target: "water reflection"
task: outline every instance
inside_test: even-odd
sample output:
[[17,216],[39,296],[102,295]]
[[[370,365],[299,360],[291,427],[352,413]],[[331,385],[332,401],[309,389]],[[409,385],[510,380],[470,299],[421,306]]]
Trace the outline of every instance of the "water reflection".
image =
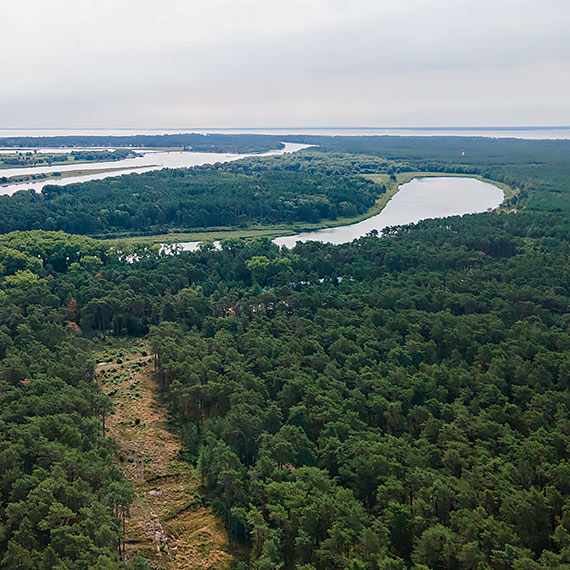
[[426,177],[415,179],[401,186],[399,191],[379,214],[355,224],[302,233],[292,236],[287,236],[275,239],[274,243],[291,248],[299,241],[319,241],[337,244],[350,242],[375,230],[381,232],[385,227],[415,223],[424,219],[435,218],[481,212],[496,208],[504,199],[503,191],[494,185],[466,177]]

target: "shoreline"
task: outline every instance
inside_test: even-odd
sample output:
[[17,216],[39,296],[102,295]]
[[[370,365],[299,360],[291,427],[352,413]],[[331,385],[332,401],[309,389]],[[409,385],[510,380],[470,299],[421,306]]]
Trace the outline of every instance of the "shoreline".
[[244,228],[233,229],[228,227],[222,227],[192,231],[169,232],[164,234],[158,234],[134,236],[89,236],[110,243],[117,243],[172,244],[184,242],[199,241],[206,243],[230,239],[242,239],[260,237],[274,238],[291,236],[296,234],[352,225],[368,219],[381,213],[389,202],[398,192],[401,186],[414,179],[440,177],[453,177],[472,178],[498,187],[503,193],[503,202],[493,211],[501,211],[505,201],[517,193],[504,183],[485,178],[481,175],[461,173],[449,173],[412,171],[396,174],[396,181],[391,180],[388,174],[366,174],[362,176],[378,184],[387,184],[386,192],[380,195],[373,206],[364,214],[351,218],[337,218],[337,220],[327,220],[312,224],[301,224],[297,225],[277,224],[264,226],[254,225]]

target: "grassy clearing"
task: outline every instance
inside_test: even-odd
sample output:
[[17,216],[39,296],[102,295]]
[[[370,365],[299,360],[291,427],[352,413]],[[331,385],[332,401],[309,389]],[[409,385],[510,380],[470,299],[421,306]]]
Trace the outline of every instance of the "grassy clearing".
[[212,242],[218,240],[263,237],[273,238],[285,235],[293,235],[303,230],[289,225],[269,225],[267,226],[252,226],[245,229],[234,229],[221,227],[208,230],[194,232],[174,231],[164,234],[160,234],[140,236],[115,237],[104,240],[108,243],[117,246],[124,243],[142,243],[146,244],[165,243],[175,243],[191,241]]
[[102,390],[111,397],[115,412],[107,418],[106,425],[109,435],[115,438],[120,448],[120,466],[135,488],[135,498],[126,522],[126,549],[128,558],[138,554],[145,556],[153,566],[162,570],[219,569],[228,568],[232,558],[223,526],[203,500],[199,492],[199,481],[193,468],[179,457],[181,443],[178,437],[167,429],[167,413],[159,403],[156,385],[153,378],[153,363],[145,341],[114,340],[98,347],[97,377]]

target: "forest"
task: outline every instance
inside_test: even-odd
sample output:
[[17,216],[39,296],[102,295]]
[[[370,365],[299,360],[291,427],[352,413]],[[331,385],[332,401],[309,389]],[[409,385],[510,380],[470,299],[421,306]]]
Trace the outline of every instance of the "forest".
[[[236,555],[235,569],[509,570],[562,569],[570,568],[570,242],[568,145],[534,142],[534,165],[525,164],[526,146],[491,142],[470,165],[444,156],[451,151],[445,145],[422,158],[412,144],[398,156],[367,141],[344,138],[303,158],[251,159],[180,176],[190,189],[193,177],[254,179],[261,188],[288,182],[317,179],[322,189],[330,179],[351,185],[359,173],[439,167],[487,174],[519,188],[511,211],[428,220],[338,246],[310,242],[282,251],[268,240],[227,240],[220,251],[206,245],[197,251],[167,255],[158,247],[139,244],[112,249],[103,241],[61,232],[19,231],[0,236],[0,567],[9,569],[120,568],[121,519],[128,514],[133,491],[123,477],[116,447],[103,428],[112,405],[94,383],[93,340],[114,337],[147,338],[151,344],[162,402],[169,410],[171,429],[182,436],[184,458],[198,471],[205,499],[223,521]],[[353,162],[347,159],[351,149],[335,146],[359,143]],[[151,568],[144,560],[132,559],[130,568]]]
[[[313,159],[313,155],[299,157],[250,159],[237,166],[217,165],[196,167],[191,169],[168,169],[62,186],[45,186],[40,193],[21,191],[11,196],[0,196],[0,233],[16,230],[44,229],[96,236],[128,235],[162,233],[171,229],[196,229],[220,226],[246,227],[250,224],[293,223],[299,222],[314,223],[324,219],[335,220],[339,217],[355,217],[368,211],[385,188],[355,173],[337,172],[339,160]],[[384,163],[378,160],[377,172]]]
[[317,136],[302,136],[283,137],[284,141],[291,140],[319,146],[320,151],[332,153],[364,154],[388,160],[396,160],[421,171],[471,173],[480,174],[487,178],[527,188],[523,195],[526,208],[537,211],[570,211],[569,183],[570,179],[570,140],[543,140],[473,137],[435,136],[428,137],[404,136],[315,137]]
[[281,253],[270,241],[227,242],[220,253],[210,248],[168,256],[138,245],[139,262],[129,264],[98,241],[58,233],[16,232],[1,239],[2,289],[2,480],[3,568],[49,568],[56,560],[75,568],[115,568],[119,529],[114,513],[128,507],[129,494],[118,469],[107,461],[114,449],[101,430],[107,402],[94,388],[88,338],[94,335],[148,335],[157,359],[157,380],[172,416],[172,428],[181,431],[188,460],[196,465],[233,542],[247,545],[249,568],[563,568],[570,562],[569,361],[568,281],[570,227],[564,214],[475,215],[423,222],[412,228],[394,228],[387,239],[371,236],[343,246],[309,243]]
[[0,137],[0,148],[19,147],[23,148],[38,147],[103,147],[182,148],[199,152],[234,153],[259,153],[283,148],[283,144],[278,137],[263,135],[247,135],[180,133],[181,134],[147,135],[77,135],[14,137]]

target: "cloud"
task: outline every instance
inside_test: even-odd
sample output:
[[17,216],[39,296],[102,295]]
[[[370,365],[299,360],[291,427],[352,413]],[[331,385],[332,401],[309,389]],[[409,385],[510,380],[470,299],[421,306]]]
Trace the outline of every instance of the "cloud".
[[560,0],[358,0],[348,2],[337,0],[161,0],[21,0],[0,5],[2,32],[0,39],[0,126],[131,126],[135,127],[316,125],[505,124],[570,124],[570,41],[567,31],[570,24],[570,3]]

